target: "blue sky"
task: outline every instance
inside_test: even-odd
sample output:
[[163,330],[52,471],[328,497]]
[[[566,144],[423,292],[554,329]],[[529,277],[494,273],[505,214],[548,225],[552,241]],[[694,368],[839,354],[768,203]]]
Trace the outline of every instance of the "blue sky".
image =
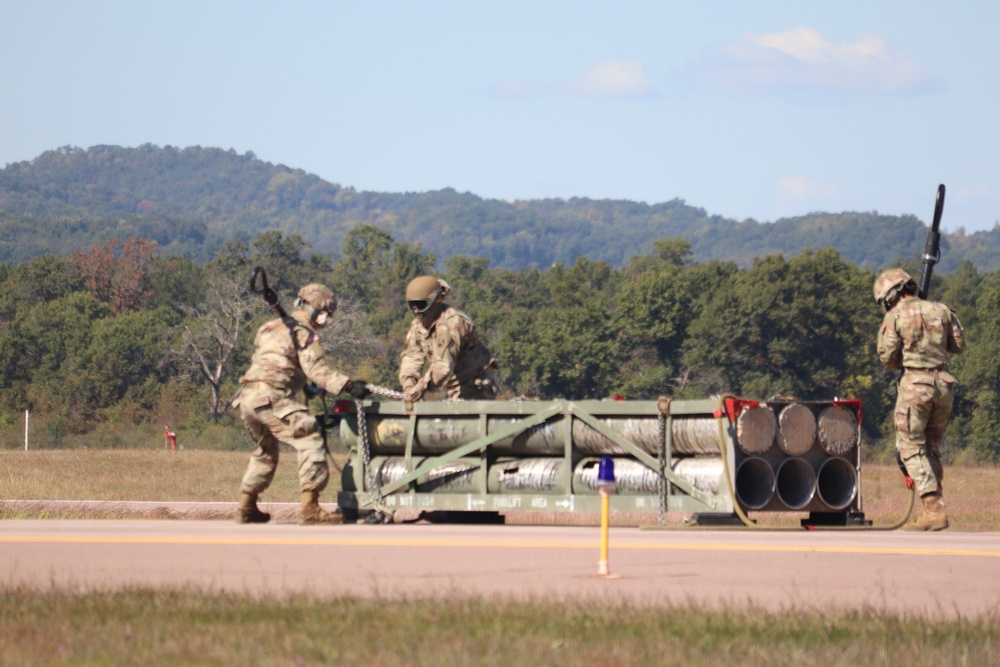
[[447,188],[505,200],[572,196],[662,202],[677,198],[725,217],[766,221],[817,211],[863,211],[931,217],[938,183],[948,186],[943,229],[990,230],[1000,218],[1000,77],[996,72],[1000,3],[903,1],[566,2],[556,1],[286,2],[179,0],[168,2],[0,0],[0,167],[67,145],[196,145],[235,149],[365,191],[414,192]]

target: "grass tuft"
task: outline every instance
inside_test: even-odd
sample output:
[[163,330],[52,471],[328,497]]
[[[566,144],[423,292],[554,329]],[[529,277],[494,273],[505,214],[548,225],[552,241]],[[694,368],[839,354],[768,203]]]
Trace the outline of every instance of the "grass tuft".
[[652,609],[619,603],[598,606],[552,601],[521,602],[475,599],[448,601],[395,601],[350,598],[254,597],[236,594],[209,595],[195,591],[135,589],[111,593],[38,591],[16,588],[0,591],[0,665],[47,664],[262,665],[553,665],[772,665],[943,664],[994,665],[1000,657],[1000,617],[944,621],[860,611],[834,615],[797,612],[768,613],[757,609],[708,611],[692,604]]

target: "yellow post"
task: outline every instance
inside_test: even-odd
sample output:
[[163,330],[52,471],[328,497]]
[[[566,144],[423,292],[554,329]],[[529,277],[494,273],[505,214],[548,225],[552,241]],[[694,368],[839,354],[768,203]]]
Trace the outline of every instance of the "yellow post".
[[606,488],[600,488],[601,504],[601,545],[599,567],[598,575],[604,577],[609,576],[609,518],[609,512],[610,490]]
[[609,573],[608,557],[609,529],[609,517],[610,497],[616,490],[614,467],[614,462],[611,456],[602,456],[598,467],[597,486],[601,499],[601,550],[598,576],[606,578],[618,578]]

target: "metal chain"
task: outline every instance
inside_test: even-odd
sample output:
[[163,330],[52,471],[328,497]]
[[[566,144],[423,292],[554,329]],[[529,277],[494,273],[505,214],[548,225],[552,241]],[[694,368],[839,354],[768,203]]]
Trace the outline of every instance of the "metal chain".
[[[366,518],[366,523],[391,523],[393,514],[385,507],[377,472],[371,465],[371,456],[364,405],[362,399],[355,400],[360,447],[365,474],[365,482],[368,488],[370,500],[374,512]],[[409,400],[409,394],[369,383],[365,385],[371,395],[398,400]]]
[[[371,455],[363,400],[357,399],[355,401],[359,439],[362,458],[365,474],[365,481],[368,488],[371,503],[375,511],[365,521],[369,523],[390,523],[393,515],[385,508],[377,471],[371,467]],[[367,390],[373,395],[402,400],[406,398],[406,394],[373,384],[366,384]]]
[[373,395],[381,396],[387,398],[399,400],[404,400],[408,398],[408,394],[372,384],[366,384],[366,389]]
[[658,464],[658,487],[659,503],[658,526],[664,526],[667,501],[666,497],[667,493],[667,485],[665,473],[667,452],[666,451],[666,426],[667,420],[666,413],[662,411],[659,414],[659,441]]

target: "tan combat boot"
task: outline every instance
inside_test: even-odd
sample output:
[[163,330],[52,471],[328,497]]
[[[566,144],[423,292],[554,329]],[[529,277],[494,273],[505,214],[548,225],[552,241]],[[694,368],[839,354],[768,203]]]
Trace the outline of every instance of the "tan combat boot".
[[239,503],[238,511],[236,515],[236,522],[240,524],[257,523],[266,523],[271,519],[271,514],[260,511],[257,505],[257,495],[242,491]]
[[939,531],[948,528],[949,524],[945,511],[943,502],[939,493],[932,492],[922,496],[923,510],[920,516],[913,522],[905,526],[905,530],[920,531]]
[[303,491],[301,495],[301,508],[298,520],[298,525],[331,524],[342,524],[342,515],[328,512],[320,507],[318,501],[319,495],[319,491]]

